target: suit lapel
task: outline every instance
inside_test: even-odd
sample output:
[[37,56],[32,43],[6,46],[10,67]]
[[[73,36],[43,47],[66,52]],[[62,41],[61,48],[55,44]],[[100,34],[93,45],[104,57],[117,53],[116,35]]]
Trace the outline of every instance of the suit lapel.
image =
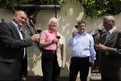
[[[117,27],[112,33],[107,40],[107,41],[104,42],[104,46],[105,45],[111,41],[114,36],[115,38],[115,36],[117,32]],[[105,37],[106,39],[106,34]]]
[[105,44],[106,36],[106,32],[104,32],[101,36],[101,43],[104,44]]

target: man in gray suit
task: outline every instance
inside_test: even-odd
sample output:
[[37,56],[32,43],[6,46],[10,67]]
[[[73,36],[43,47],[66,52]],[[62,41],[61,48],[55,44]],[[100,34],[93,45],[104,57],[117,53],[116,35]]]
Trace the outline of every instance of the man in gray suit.
[[100,44],[96,45],[96,49],[100,51],[101,52],[100,55],[100,69],[102,80],[103,81],[121,81],[121,30],[116,27],[115,24],[115,20],[113,16],[107,16],[103,18],[103,25],[106,30],[106,32],[102,33],[101,36],[100,40]]
[[26,58],[26,47],[32,46],[34,41],[38,41],[40,37],[39,33],[32,36],[29,38],[25,38],[25,34],[22,32],[22,28],[25,24],[27,19],[27,14],[23,11],[16,11],[16,12],[13,16],[13,21],[9,22],[11,23],[6,23],[4,22],[0,23],[0,81],[20,81],[21,75],[22,77],[21,71],[23,71],[22,69],[23,63]]

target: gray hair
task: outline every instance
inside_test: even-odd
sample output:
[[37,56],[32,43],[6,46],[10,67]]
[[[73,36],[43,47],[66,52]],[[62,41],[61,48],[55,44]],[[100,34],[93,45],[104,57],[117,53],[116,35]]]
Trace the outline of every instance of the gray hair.
[[115,21],[115,18],[113,16],[109,15],[110,16],[106,16],[102,19],[108,19],[110,21]]
[[26,12],[22,10],[17,10],[19,11],[16,11],[13,13],[17,15],[19,12],[24,12],[26,15]]
[[50,19],[48,23],[48,27],[49,29],[49,25],[50,25],[52,21],[56,21],[57,23],[57,28],[59,26],[58,19],[54,17],[50,18]]

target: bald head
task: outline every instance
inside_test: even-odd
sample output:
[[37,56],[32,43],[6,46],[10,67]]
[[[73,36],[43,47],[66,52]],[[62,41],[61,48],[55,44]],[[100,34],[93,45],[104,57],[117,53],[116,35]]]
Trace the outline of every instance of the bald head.
[[26,14],[25,11],[19,10],[20,11],[15,11],[14,15],[18,15],[18,14],[22,13]]

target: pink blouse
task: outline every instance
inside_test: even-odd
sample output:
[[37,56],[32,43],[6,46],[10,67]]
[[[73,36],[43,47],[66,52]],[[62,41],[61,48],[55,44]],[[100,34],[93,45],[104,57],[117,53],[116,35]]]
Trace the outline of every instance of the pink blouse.
[[[48,42],[54,40],[52,39],[56,38],[57,34],[52,32],[48,29],[49,30],[44,30],[41,35],[40,40],[44,40],[44,42]],[[57,48],[57,44],[55,43],[48,46],[49,47],[44,47],[44,49],[49,50],[56,50]]]

